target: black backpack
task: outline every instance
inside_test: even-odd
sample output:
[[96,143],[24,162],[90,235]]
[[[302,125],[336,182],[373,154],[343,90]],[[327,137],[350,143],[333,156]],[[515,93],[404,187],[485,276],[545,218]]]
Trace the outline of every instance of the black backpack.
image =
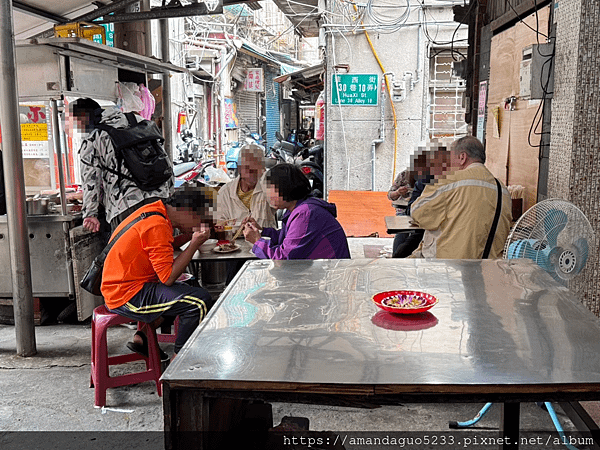
[[[131,180],[143,191],[152,191],[158,188],[173,177],[173,169],[168,156],[163,146],[164,139],[155,123],[148,120],[137,121],[133,113],[125,113],[129,123],[129,128],[124,129],[116,128],[103,124],[97,124],[96,128],[106,131],[109,135],[113,143],[117,162],[117,169],[102,167],[107,171],[118,175],[118,183],[119,187],[122,177]],[[132,176],[124,175],[121,170],[123,162]]]

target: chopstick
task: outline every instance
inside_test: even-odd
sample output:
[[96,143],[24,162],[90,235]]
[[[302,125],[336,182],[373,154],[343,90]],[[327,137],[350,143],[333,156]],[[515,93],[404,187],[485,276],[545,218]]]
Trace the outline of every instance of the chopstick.
[[214,226],[224,226],[233,221],[234,223],[235,221],[235,219],[226,219],[228,220],[220,221],[215,223]]
[[[233,242],[239,237],[242,232],[243,228],[241,225],[234,235],[231,240]],[[246,219],[251,217],[251,212],[249,211],[248,215],[246,218]]]

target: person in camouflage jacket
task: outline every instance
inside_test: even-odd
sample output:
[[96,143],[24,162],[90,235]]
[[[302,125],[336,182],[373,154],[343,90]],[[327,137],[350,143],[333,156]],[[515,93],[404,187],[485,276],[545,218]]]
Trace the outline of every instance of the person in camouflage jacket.
[[[145,204],[170,197],[174,189],[174,182],[173,177],[154,191],[143,191],[134,182],[126,177],[132,177],[125,164],[121,164],[121,172],[125,177],[121,177],[102,168],[106,167],[117,170],[117,161],[114,147],[110,137],[106,131],[95,129],[94,122],[98,116],[100,106],[91,99],[80,99],[70,104],[71,115],[78,127],[89,133],[79,149],[80,169],[83,193],[83,226],[94,233],[100,230],[100,223],[98,216],[100,202],[104,205],[106,212],[106,219],[110,224],[113,231],[121,221],[134,211]],[[111,107],[103,110],[98,122],[117,128],[128,128],[128,122],[126,116],[117,107]]]

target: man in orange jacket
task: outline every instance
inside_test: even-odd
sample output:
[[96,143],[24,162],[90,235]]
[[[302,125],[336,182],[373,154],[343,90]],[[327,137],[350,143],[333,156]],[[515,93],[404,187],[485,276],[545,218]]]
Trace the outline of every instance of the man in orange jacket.
[[[176,191],[168,200],[161,200],[142,206],[123,221],[114,231],[113,237],[142,213],[155,213],[132,225],[116,242],[107,255],[104,266],[101,290],[107,306],[111,311],[135,320],[158,326],[163,317],[179,317],[179,327],[174,350],[176,355],[213,304],[210,294],[202,287],[195,287],[176,281],[184,271],[196,251],[209,238],[215,199],[212,189],[184,186]],[[189,246],[178,256],[173,258],[173,231],[174,227],[183,232],[193,232]],[[128,346],[131,350],[148,355],[147,343],[145,333],[138,331]]]

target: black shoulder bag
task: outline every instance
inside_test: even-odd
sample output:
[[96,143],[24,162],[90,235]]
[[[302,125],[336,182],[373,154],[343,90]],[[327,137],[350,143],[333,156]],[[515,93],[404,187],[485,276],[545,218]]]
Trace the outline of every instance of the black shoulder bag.
[[128,224],[115,236],[98,256],[94,260],[88,269],[80,283],[81,288],[94,295],[101,296],[101,287],[103,266],[107,255],[117,240],[131,227],[138,222],[150,216],[159,215],[165,218],[165,216],[161,213],[153,211],[155,212],[146,212],[137,217]]
[[482,259],[487,259],[491,250],[492,245],[497,227],[502,207],[502,188],[499,181],[495,179],[498,188],[497,203],[495,215],[489,235],[486,244],[483,254]]

